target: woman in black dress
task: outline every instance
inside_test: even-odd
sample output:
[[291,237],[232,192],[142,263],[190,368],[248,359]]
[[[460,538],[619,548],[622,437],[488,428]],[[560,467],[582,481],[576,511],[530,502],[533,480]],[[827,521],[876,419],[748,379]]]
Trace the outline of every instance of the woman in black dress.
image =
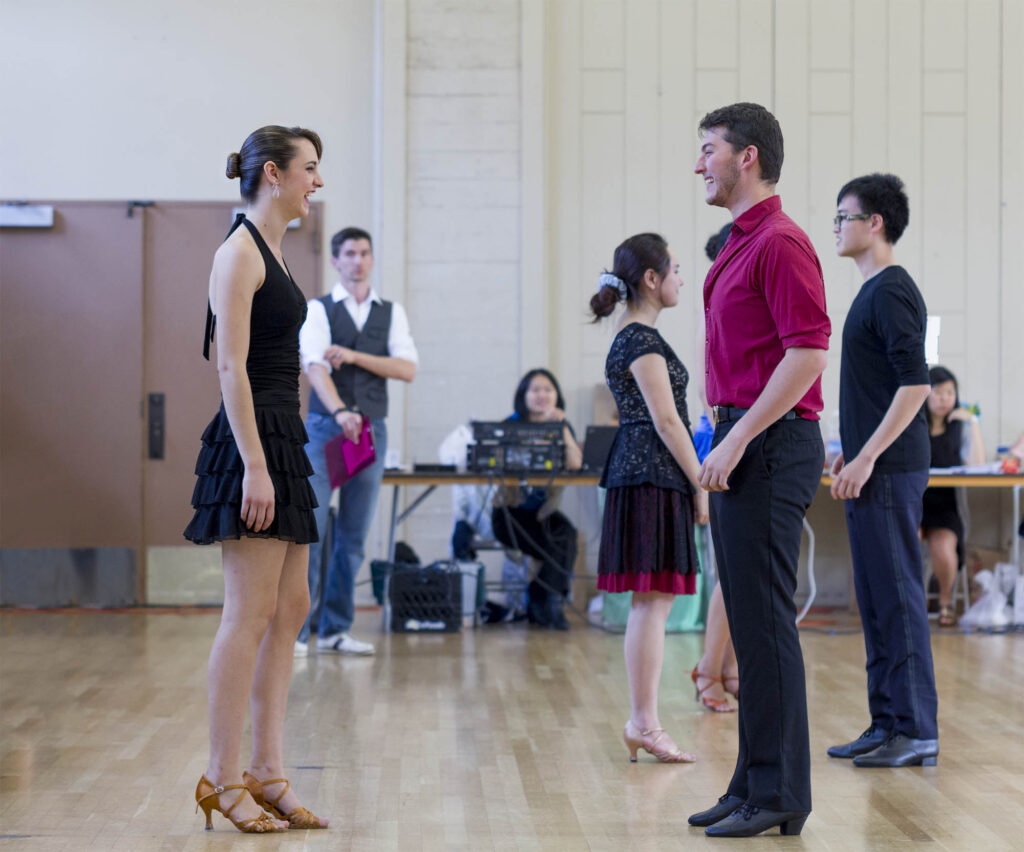
[[[931,391],[925,405],[931,444],[931,468],[942,468],[984,463],[984,448],[978,418],[959,404],[957,379],[947,368],[936,366],[929,370]],[[947,487],[930,487],[924,492],[921,531],[922,538],[927,541],[932,569],[939,586],[939,627],[954,627],[958,621],[952,604],[952,591],[958,568],[964,561],[965,546],[963,521],[957,503],[956,489]]]
[[632,761],[641,747],[663,762],[693,762],[695,757],[678,749],[658,720],[657,695],[663,661],[665,624],[676,594],[694,594],[697,564],[693,523],[707,523],[709,495],[699,487],[700,468],[690,431],[685,398],[688,375],[680,360],[654,327],[661,310],[676,305],[681,284],[677,262],[661,235],[646,233],[629,238],[615,250],[612,272],[601,276],[598,293],[590,300],[595,320],[610,315],[621,300],[626,304],[606,361],[605,376],[619,410],[620,424],[601,483],[607,490],[598,567],[598,588],[613,592],[632,591],[632,603],[625,634],[625,656],[632,712],[622,734]]
[[[577,552],[577,530],[567,517],[555,508],[557,492],[544,487],[509,488],[519,501],[517,505],[496,506],[492,512],[492,527],[496,538],[506,546],[520,550],[540,562],[536,577],[529,583],[527,591],[527,617],[530,625],[568,631],[569,625],[564,613],[564,603],[570,589]],[[523,376],[514,395],[513,414],[506,420],[513,421],[562,423],[565,448],[565,470],[579,470],[582,466],[582,452],[575,438],[575,433],[565,414],[565,402],[556,377],[545,368],[533,368]]]
[[[248,205],[215,255],[209,286],[206,356],[215,325],[219,327],[217,366],[222,392],[222,407],[204,432],[196,469],[198,478],[192,501],[195,511],[184,536],[200,545],[221,542],[225,587],[223,614],[209,658],[207,681],[210,733],[210,762],[194,793],[211,829],[211,810],[221,811],[241,831],[258,833],[296,828],[325,828],[327,823],[302,807],[283,774],[284,723],[294,644],[309,607],[307,576],[308,544],[318,539],[312,510],[317,503],[307,479],[312,470],[304,449],[307,438],[299,413],[299,365],[298,332],[306,313],[305,298],[290,276],[280,250],[288,221],[309,213],[309,198],[322,184],[318,169],[322,148],[318,135],[306,129],[266,126],[249,135],[239,152],[228,157],[227,177],[241,177],[241,195]],[[248,772],[241,773],[240,749],[247,702],[251,708],[253,749]]]

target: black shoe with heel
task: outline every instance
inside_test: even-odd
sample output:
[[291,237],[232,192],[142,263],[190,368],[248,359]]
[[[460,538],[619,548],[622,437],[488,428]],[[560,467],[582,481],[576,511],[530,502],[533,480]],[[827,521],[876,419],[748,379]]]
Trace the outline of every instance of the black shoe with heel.
[[729,816],[732,812],[743,805],[743,799],[736,795],[725,794],[719,798],[718,802],[712,808],[691,815],[688,819],[689,824],[693,826],[706,827],[714,824]]
[[869,728],[862,733],[859,738],[851,742],[830,747],[827,752],[830,757],[837,758],[853,758],[859,755],[872,751],[880,746],[889,738],[890,732],[873,723]]
[[733,811],[729,816],[705,828],[705,835],[713,837],[752,837],[778,825],[782,834],[794,836],[800,834],[808,816],[809,812],[788,812],[768,810],[745,803]]

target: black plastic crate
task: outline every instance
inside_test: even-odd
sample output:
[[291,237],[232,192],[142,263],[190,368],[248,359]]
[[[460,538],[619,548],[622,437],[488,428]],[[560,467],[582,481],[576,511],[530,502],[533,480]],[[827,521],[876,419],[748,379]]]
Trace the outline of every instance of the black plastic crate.
[[393,632],[459,632],[462,625],[462,576],[460,572],[432,566],[426,567],[408,567],[396,565],[390,577],[389,594],[392,611],[391,628]]

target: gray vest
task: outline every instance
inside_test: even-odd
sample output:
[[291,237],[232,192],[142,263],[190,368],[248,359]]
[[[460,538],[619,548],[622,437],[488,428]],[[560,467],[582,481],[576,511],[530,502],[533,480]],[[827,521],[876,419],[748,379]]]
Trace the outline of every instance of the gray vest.
[[[388,341],[392,311],[392,302],[372,303],[368,318],[361,332],[356,327],[348,311],[341,302],[335,302],[329,293],[318,300],[323,304],[329,322],[332,343],[367,354],[386,357],[388,353]],[[386,379],[354,365],[343,365],[332,371],[331,376],[340,397],[347,408],[356,408],[369,419],[375,420],[386,417],[388,409]],[[311,389],[309,411],[331,416],[315,391]]]

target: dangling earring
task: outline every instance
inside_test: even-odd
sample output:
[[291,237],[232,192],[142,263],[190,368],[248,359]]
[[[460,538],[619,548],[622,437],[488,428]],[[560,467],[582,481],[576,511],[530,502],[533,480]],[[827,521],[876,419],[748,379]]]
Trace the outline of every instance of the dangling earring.
[[278,184],[275,184],[272,191],[272,195],[275,200],[280,199],[280,188]]

